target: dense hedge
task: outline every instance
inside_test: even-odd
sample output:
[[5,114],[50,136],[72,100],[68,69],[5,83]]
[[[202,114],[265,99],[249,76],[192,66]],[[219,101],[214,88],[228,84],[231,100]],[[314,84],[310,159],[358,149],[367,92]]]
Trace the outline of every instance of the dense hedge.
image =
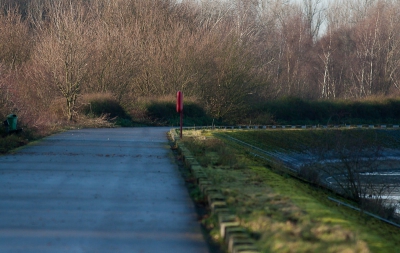
[[370,124],[396,124],[400,123],[400,100],[396,99],[372,100],[359,100],[355,101],[343,100],[336,100],[332,101],[328,100],[310,101],[292,97],[287,97],[280,99],[266,102],[256,107],[257,111],[272,115],[273,122],[277,124]]

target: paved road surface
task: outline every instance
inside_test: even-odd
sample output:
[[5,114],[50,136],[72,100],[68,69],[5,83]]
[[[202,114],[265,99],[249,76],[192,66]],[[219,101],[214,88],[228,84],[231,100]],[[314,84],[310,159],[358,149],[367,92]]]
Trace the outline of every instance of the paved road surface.
[[188,252],[199,253],[208,252],[207,246],[203,239],[193,206],[178,170],[171,157],[172,153],[168,148],[166,134],[167,128],[122,128],[118,129],[90,129],[70,131],[49,137],[34,145],[25,148],[15,154],[0,157],[0,252],[81,253],[124,252],[135,253]]

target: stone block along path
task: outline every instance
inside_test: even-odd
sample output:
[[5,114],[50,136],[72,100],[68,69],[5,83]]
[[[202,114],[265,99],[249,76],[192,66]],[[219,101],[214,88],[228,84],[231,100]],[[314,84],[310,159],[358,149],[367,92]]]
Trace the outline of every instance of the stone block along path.
[[114,129],[91,129],[75,130],[53,135],[11,154],[0,157],[0,252],[13,253],[45,253],[49,252],[60,253],[95,253],[112,252],[147,253],[177,253],[181,252],[200,253],[209,252],[197,220],[196,212],[169,147],[166,135],[168,128],[116,128]]

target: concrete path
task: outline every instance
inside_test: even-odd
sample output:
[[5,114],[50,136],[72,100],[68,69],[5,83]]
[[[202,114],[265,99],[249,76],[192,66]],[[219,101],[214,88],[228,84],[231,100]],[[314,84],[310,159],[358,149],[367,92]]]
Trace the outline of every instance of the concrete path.
[[120,128],[118,129],[90,129],[70,131],[49,137],[34,145],[26,147],[15,154],[0,157],[0,252],[17,252],[92,253],[115,252],[144,253],[184,252],[197,253],[209,252],[201,233],[200,226],[196,221],[196,213],[177,167],[172,160],[172,154],[169,149],[166,136],[167,128]]

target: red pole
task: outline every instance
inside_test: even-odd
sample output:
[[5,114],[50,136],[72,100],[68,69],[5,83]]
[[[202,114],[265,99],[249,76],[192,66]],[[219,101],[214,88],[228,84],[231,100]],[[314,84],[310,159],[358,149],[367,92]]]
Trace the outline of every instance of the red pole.
[[180,112],[180,137],[182,140],[182,136],[183,120],[183,95],[181,91],[178,91],[177,94],[176,109],[179,114]]
[[182,135],[183,121],[183,111],[181,111],[180,114],[180,137],[182,140]]

